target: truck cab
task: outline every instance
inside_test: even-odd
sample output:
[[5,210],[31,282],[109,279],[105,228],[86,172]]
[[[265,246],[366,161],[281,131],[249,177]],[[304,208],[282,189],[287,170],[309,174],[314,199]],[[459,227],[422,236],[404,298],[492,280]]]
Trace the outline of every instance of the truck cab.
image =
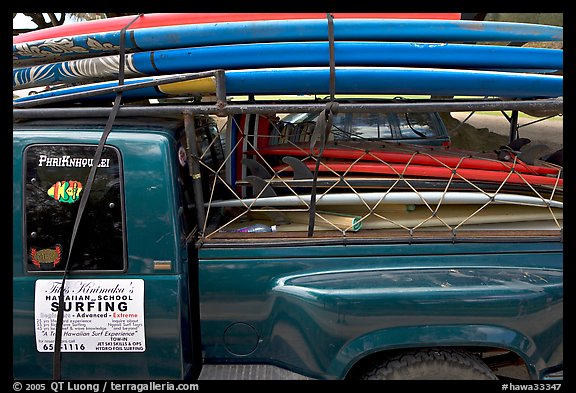
[[[63,350],[62,375],[89,380],[96,374],[122,379],[128,375],[135,378],[161,378],[181,379],[193,374],[194,356],[199,356],[192,346],[198,335],[197,299],[194,269],[188,271],[189,261],[196,261],[196,251],[188,237],[194,222],[185,199],[185,184],[178,161],[179,131],[178,123],[168,119],[140,121],[132,119],[116,123],[113,136],[107,142],[78,233],[68,268],[74,272],[68,282],[71,287],[64,300],[64,307],[74,322],[63,322],[66,329],[72,323],[76,334],[63,337]],[[15,129],[14,152],[18,157],[14,165],[15,192],[14,239],[15,264],[14,269],[14,369],[16,378],[46,379],[51,377],[55,326],[43,317],[58,309],[58,292],[70,247],[71,233],[79,201],[103,125],[101,120],[74,120],[62,123],[30,122]],[[83,337],[83,344],[78,344],[77,336]]]

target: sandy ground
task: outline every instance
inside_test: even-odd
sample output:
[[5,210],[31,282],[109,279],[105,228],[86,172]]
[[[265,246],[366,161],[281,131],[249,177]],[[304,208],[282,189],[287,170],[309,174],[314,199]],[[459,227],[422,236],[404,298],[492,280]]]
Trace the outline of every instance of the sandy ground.
[[[530,139],[532,144],[539,143],[547,145],[551,151],[555,151],[563,147],[563,118],[558,116],[551,119],[535,122],[539,118],[531,118],[519,117],[519,136]],[[475,113],[464,123],[479,129],[477,136],[480,140],[486,136],[488,139],[494,140],[494,146],[501,141],[507,143],[509,131],[509,121],[502,115],[488,115]],[[460,112],[450,114],[460,121],[464,121],[470,114],[469,112]],[[455,124],[446,124],[449,131]],[[474,132],[468,132],[468,134],[477,134]]]

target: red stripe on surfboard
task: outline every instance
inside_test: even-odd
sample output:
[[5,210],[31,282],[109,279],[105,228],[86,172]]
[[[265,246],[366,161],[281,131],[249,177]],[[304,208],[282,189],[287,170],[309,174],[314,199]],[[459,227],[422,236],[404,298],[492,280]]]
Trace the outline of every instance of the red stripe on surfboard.
[[[437,166],[441,167],[446,165],[452,168],[462,168],[495,171],[509,172],[513,167],[516,172],[538,175],[558,175],[559,169],[551,167],[538,166],[525,164],[519,160],[515,163],[471,157],[457,157],[433,154],[435,155],[430,155],[426,153],[414,153],[371,151],[368,153],[364,151],[360,150],[326,148],[321,155],[326,158],[346,159],[355,160],[360,159],[363,161],[378,161],[380,160],[391,163],[408,163],[418,165]],[[261,155],[275,155],[304,157],[310,155],[309,150],[301,148],[281,148],[271,147],[258,150]]]
[[[304,19],[326,19],[326,13],[153,13],[143,15],[132,23],[129,28],[130,30],[144,28],[192,24],[227,22],[233,22]],[[13,38],[13,44],[42,40],[115,31],[120,31],[137,16],[135,15],[67,24],[21,34]],[[385,19],[425,19],[460,20],[461,13],[332,13],[331,15],[336,19],[366,18]]]
[[[454,170],[454,176],[451,168],[422,165],[395,165],[375,163],[358,162],[354,164],[351,162],[324,162],[319,167],[319,171],[325,172],[348,173],[394,174],[398,175],[426,177],[447,179],[453,176],[458,179],[463,178],[470,181],[474,180],[501,183],[525,184],[538,185],[563,186],[563,179],[559,179],[542,176],[501,172],[473,169],[460,169]],[[281,170],[287,171],[291,171],[291,167],[287,165],[281,165],[274,168],[277,172]],[[306,162],[308,169],[315,170],[315,162]]]

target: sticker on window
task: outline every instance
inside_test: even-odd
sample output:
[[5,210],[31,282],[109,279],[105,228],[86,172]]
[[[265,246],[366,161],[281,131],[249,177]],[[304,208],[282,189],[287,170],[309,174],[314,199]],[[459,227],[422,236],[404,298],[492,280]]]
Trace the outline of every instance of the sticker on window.
[[[61,352],[145,352],[144,299],[144,279],[70,279],[65,281],[64,307],[61,348]],[[41,352],[53,352],[56,332],[56,326],[61,280],[37,280],[35,287],[35,331],[37,350]]]
[[69,203],[73,203],[80,199],[80,193],[82,190],[82,184],[78,181],[71,180],[67,181],[59,181],[55,183],[48,189],[47,194],[51,197],[60,202]]
[[36,267],[41,269],[45,267],[50,268],[56,267],[60,263],[62,254],[62,249],[60,245],[57,245],[53,248],[38,249],[33,246],[30,250],[30,256],[33,263]]

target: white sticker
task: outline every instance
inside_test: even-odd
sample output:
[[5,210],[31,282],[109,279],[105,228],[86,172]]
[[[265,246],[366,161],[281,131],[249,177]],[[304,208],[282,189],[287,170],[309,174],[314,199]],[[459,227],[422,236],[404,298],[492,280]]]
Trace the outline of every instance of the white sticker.
[[[99,279],[66,279],[65,284],[61,352],[145,352],[144,305],[144,279],[123,279],[119,280]],[[35,327],[37,350],[41,352],[54,352],[54,346],[61,280],[37,280],[35,288]]]
[[187,163],[187,154],[183,146],[180,146],[178,150],[178,157],[180,165],[184,167]]

